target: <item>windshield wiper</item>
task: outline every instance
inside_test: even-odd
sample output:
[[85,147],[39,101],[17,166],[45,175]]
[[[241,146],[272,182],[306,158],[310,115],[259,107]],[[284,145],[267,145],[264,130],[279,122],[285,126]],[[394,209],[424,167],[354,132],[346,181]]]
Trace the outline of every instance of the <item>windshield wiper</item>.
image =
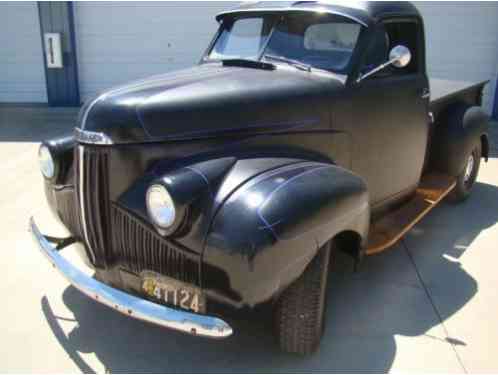
[[304,71],[311,72],[313,68],[309,65],[301,62],[297,60],[292,59],[281,56],[269,55],[264,55],[265,59],[277,61],[286,63],[296,68]]
[[224,59],[220,61],[226,66],[233,66],[246,67],[259,69],[270,70],[274,70],[276,65],[269,63],[256,60],[239,58],[231,58],[229,59]]

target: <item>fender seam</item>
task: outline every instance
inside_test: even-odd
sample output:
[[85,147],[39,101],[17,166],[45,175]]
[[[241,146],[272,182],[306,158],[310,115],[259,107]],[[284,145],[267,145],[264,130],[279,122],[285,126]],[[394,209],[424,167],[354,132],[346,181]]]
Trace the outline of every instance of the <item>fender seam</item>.
[[211,197],[214,201],[214,196],[212,191],[210,183],[207,177],[200,171],[190,166],[184,168],[188,170],[189,170],[201,177],[201,178],[206,184],[208,188]]

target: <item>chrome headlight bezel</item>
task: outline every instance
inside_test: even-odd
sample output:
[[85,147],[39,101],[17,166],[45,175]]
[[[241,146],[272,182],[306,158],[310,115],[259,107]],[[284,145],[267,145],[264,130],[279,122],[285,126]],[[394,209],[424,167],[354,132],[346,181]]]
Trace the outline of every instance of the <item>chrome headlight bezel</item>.
[[75,142],[74,137],[62,137],[42,142],[38,150],[39,165],[44,179],[54,185],[64,185],[68,183],[67,177],[74,160],[74,152]]
[[38,157],[40,169],[42,174],[46,179],[51,180],[55,179],[56,173],[56,165],[54,157],[50,149],[47,145],[43,144],[39,148],[38,153]]
[[166,188],[166,187],[160,184],[153,184],[147,189],[146,198],[146,204],[148,216],[157,228],[163,231],[170,231],[174,228],[177,221],[177,209],[174,201],[171,195]]

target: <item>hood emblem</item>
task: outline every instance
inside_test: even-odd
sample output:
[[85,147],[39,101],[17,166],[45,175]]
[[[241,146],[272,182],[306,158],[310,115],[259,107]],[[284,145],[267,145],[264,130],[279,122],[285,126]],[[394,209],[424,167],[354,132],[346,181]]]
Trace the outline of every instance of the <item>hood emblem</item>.
[[113,141],[109,137],[103,133],[95,132],[88,131],[79,129],[80,128],[75,128],[74,133],[75,138],[77,142],[85,144],[98,145],[112,145]]

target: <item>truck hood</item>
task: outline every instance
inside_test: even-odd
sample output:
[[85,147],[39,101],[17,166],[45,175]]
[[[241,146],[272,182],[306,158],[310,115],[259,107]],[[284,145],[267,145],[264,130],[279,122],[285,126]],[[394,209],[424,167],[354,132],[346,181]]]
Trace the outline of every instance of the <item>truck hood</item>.
[[341,80],[332,75],[303,72],[293,68],[280,67],[274,70],[222,66],[218,64],[205,64],[185,70],[153,77],[109,90],[86,103],[80,112],[78,128],[88,134],[101,133],[111,144],[122,144],[195,139],[226,135],[288,131],[295,127],[330,127],[330,97],[336,94],[343,86]]

